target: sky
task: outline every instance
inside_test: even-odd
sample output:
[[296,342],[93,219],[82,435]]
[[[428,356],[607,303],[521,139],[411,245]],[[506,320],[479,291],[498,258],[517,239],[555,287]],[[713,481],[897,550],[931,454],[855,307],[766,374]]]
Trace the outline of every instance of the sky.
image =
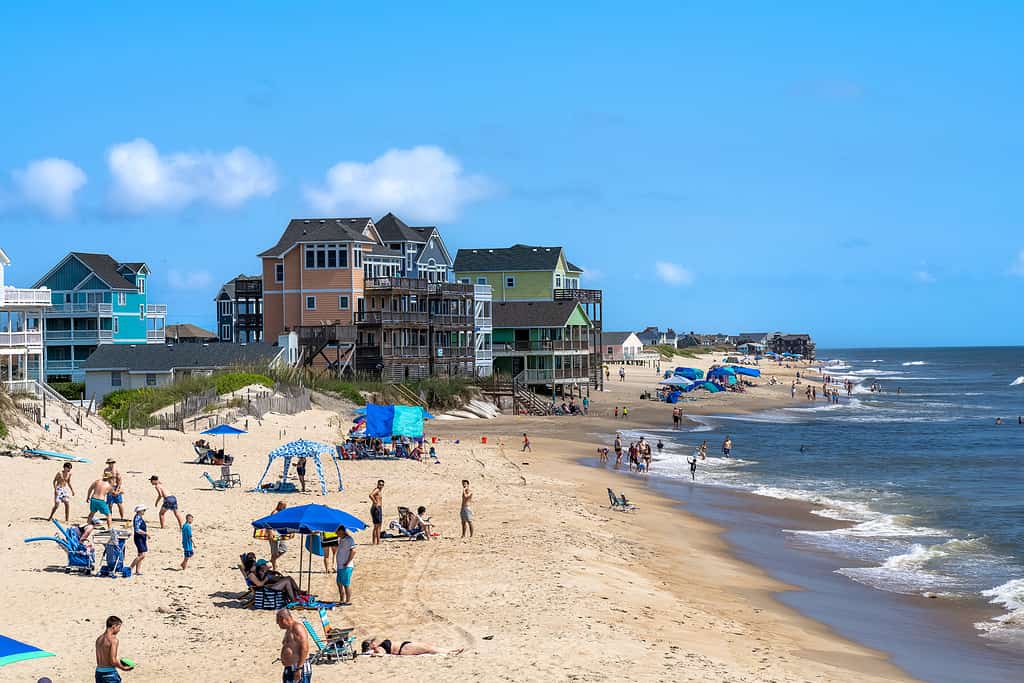
[[581,285],[605,290],[605,330],[671,326],[678,331],[807,331],[822,347],[1022,344],[1024,102],[1019,3],[645,3],[269,2],[79,5],[42,2],[0,5],[0,245],[12,259],[8,282],[28,287],[70,250],[95,251],[151,265],[150,301],[169,304],[168,321],[213,325],[215,294],[224,280],[260,269],[256,254],[274,244],[290,218],[398,215],[411,224],[438,225],[450,250],[527,244],[560,245],[586,272]]

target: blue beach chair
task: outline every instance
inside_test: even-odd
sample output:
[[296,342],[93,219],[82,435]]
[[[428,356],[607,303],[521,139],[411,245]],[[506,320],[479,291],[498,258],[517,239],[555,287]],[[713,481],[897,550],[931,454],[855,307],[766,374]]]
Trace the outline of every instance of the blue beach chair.
[[202,476],[210,483],[214,490],[225,490],[231,486],[230,482],[222,479],[218,480],[214,480],[208,472],[204,471]]
[[61,534],[61,536],[35,537],[23,539],[25,543],[44,541],[51,541],[56,543],[67,553],[67,563],[65,567],[65,572],[70,573],[74,571],[91,574],[95,565],[95,552],[80,542],[77,529],[66,529],[55,519],[51,520]]

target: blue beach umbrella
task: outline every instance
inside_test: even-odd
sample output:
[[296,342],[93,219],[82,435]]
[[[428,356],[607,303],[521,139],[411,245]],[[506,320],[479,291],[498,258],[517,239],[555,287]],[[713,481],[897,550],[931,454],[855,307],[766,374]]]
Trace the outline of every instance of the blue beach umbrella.
[[226,435],[238,435],[247,433],[245,430],[225,424],[221,424],[200,433],[203,435],[222,435],[222,450],[224,450]]
[[21,661],[54,656],[54,654],[49,652],[44,651],[34,646],[26,644],[2,635],[0,635],[0,667],[15,663]]

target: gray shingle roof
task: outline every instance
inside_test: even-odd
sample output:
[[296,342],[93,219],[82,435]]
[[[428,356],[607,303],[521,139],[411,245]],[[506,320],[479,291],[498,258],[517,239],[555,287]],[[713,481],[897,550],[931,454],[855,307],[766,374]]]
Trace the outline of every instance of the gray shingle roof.
[[260,257],[277,257],[282,255],[297,243],[319,241],[341,242],[348,241],[373,243],[372,239],[366,236],[362,232],[371,219],[366,216],[356,218],[334,218],[294,219],[290,221],[284,232],[276,245],[259,254]]
[[606,346],[611,345],[611,346],[620,345],[631,335],[634,333],[627,331],[625,332],[602,332],[602,344]]
[[456,271],[469,272],[532,271],[554,270],[563,248],[558,246],[553,247],[535,246],[518,244],[507,248],[461,249],[457,252],[454,267]]
[[254,280],[261,281],[263,276],[257,275],[249,275],[239,274],[238,276],[223,284],[218,296],[218,299],[221,293],[226,293],[230,299],[235,299],[235,283],[239,280]]
[[379,235],[384,243],[407,241],[422,244],[426,242],[433,227],[410,227],[395,215],[390,212],[375,223]]
[[83,364],[84,370],[119,370],[133,372],[167,372],[176,368],[224,368],[270,361],[280,352],[280,348],[265,344],[239,344],[218,343],[208,345],[196,344],[159,345],[155,344],[139,345],[115,344],[105,344],[98,347]]
[[537,327],[563,327],[577,306],[576,302],[568,301],[536,301],[534,302],[511,302],[493,303],[492,308],[492,320],[494,328]]
[[119,271],[120,264],[108,254],[101,254],[78,252],[72,252],[72,256],[76,257],[91,270],[101,280],[113,289],[136,289],[136,285],[125,279]]

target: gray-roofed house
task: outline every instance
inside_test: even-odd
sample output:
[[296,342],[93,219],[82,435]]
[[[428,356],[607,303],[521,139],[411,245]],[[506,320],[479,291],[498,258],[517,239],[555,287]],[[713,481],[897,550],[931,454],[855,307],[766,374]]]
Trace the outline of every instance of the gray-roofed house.
[[215,299],[217,318],[217,338],[222,342],[245,343],[255,343],[263,340],[263,285],[261,276],[240,274],[233,279],[223,284]]
[[166,339],[168,344],[199,343],[209,343],[219,341],[217,335],[209,331],[192,324],[172,324],[166,326]]
[[52,306],[45,312],[45,375],[49,381],[69,380],[82,381],[82,364],[96,348],[108,344],[164,344],[167,305],[149,303],[148,290],[150,270],[143,262],[121,262],[106,254],[81,252],[70,252],[39,280],[34,287],[47,287],[51,290]]
[[216,343],[212,344],[110,345],[100,346],[82,365],[86,387],[86,397],[101,400],[110,393],[117,390],[170,385],[174,381],[196,374],[207,374],[232,367],[279,363],[284,349],[264,344],[239,344]]
[[521,382],[528,385],[543,385],[567,387],[581,392],[590,382],[590,338],[593,325],[580,304],[574,301],[532,301],[528,302],[496,302],[492,305],[494,372],[519,377]]
[[643,349],[643,345],[636,333],[629,331],[623,332],[602,332],[602,343],[604,360],[622,363],[631,363],[641,361],[640,354]]
[[446,246],[438,230],[434,226],[418,227],[410,227],[394,214],[390,212],[375,223],[378,233],[388,253],[400,255],[402,259],[400,274],[405,277],[425,279],[429,282],[447,282],[454,266]]

